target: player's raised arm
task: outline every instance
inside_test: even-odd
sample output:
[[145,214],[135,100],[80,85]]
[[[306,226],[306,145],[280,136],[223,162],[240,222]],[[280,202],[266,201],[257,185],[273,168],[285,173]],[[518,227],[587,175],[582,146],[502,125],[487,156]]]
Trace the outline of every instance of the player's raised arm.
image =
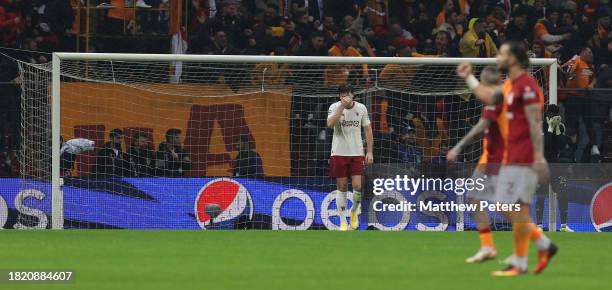
[[470,129],[470,131],[450,150],[447,154],[447,160],[453,162],[457,160],[457,156],[461,153],[466,144],[471,142],[482,135],[491,124],[491,120],[484,118],[480,118],[476,125]]
[[472,70],[472,65],[466,62],[458,65],[457,70],[457,75],[465,80],[465,81],[468,86],[473,92],[477,99],[481,101],[484,105],[495,105],[501,103],[502,99],[502,95],[501,91],[497,88],[481,85],[477,78],[473,75]]
[[[471,142],[485,133],[485,132],[491,125],[497,117],[498,112],[499,114],[498,106],[494,105],[486,105],[483,109],[480,119],[477,123],[447,154],[447,161],[456,161],[458,156],[462,151],[466,144]],[[495,91],[499,91],[500,75],[499,70],[493,66],[488,66],[482,69],[480,77],[481,81],[478,86],[483,89],[487,89]],[[462,74],[466,70],[472,70],[468,67],[461,67]]]

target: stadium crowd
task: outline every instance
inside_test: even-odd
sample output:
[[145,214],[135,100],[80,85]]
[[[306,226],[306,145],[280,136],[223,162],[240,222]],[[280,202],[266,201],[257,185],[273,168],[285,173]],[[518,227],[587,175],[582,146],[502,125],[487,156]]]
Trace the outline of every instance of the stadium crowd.
[[[565,130],[561,134],[569,136],[563,160],[574,162],[601,162],[612,147],[608,140],[611,117],[612,57],[612,6],[608,0],[310,0],[193,0],[184,2],[188,12],[181,27],[181,34],[188,44],[186,54],[225,54],[326,56],[409,57],[494,57],[501,43],[507,40],[523,41],[533,57],[557,58],[560,64],[559,85],[560,114]],[[51,51],[74,51],[76,38],[72,31],[75,0],[0,0],[0,53],[12,48],[23,50],[13,54],[19,59],[35,63],[47,62]],[[437,125],[428,126],[426,120],[436,120],[436,108],[427,116],[418,105],[410,113],[410,120],[389,120],[394,130],[379,132],[398,144],[395,158],[407,162],[444,162],[444,151],[455,141],[446,138],[433,145],[431,140],[422,141],[420,137],[430,135],[419,131],[425,128],[440,129]],[[19,88],[14,84],[16,75],[8,60],[3,57],[1,75],[0,122],[0,175],[14,175],[17,171],[16,152],[18,144]],[[168,1],[147,0],[129,3],[143,9],[150,5],[156,8],[168,5]],[[306,129],[322,125],[305,120],[294,123]],[[313,113],[313,107],[295,112],[303,117]],[[121,52],[133,52],[137,48],[124,46]],[[94,43],[95,51],[102,51],[105,46]],[[156,22],[169,19],[157,15]],[[111,1],[111,5],[122,5],[120,1]],[[426,146],[439,148],[428,152]],[[447,116],[444,121],[458,116]],[[106,18],[112,20],[110,11]]]

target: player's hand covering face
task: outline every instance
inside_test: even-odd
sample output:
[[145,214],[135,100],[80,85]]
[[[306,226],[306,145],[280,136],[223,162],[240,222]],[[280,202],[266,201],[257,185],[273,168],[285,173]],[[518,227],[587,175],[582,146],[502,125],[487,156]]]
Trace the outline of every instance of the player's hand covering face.
[[341,95],[340,100],[341,98],[341,103],[344,108],[348,108],[352,105],[353,101],[353,97],[352,94],[348,93],[346,94]]

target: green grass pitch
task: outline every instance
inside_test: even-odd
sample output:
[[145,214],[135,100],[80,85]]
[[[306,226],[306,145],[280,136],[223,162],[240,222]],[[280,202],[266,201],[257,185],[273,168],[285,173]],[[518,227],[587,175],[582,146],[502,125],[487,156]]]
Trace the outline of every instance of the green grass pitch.
[[[476,232],[386,232],[372,231],[350,232],[310,231],[293,232],[287,231],[142,231],[120,230],[66,230],[62,231],[1,231],[0,242],[3,246],[0,262],[0,269],[29,269],[33,270],[70,269],[75,271],[75,281],[71,284],[0,284],[0,289],[213,289],[466,289],[539,289],[604,289],[609,284],[612,271],[612,235],[604,233],[553,233],[548,235],[560,246],[560,251],[549,268],[543,274],[536,276],[532,274],[516,278],[489,278],[489,272],[502,267],[495,261],[474,265],[465,264],[464,259],[478,248],[478,240]],[[511,253],[511,234],[507,232],[495,232],[495,240],[500,260]],[[531,245],[530,271],[535,263],[535,246]]]

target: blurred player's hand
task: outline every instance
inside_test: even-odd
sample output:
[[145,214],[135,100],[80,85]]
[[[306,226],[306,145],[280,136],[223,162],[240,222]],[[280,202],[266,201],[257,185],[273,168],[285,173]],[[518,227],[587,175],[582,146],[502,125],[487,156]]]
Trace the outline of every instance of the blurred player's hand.
[[352,97],[348,96],[343,96],[341,99],[341,105],[345,108],[349,108],[353,101]]
[[454,149],[449,150],[449,152],[447,154],[446,158],[448,162],[456,162],[459,152],[453,148]]
[[459,64],[457,68],[457,75],[462,78],[465,79],[472,74],[472,65],[469,63],[465,62],[460,64]]
[[543,156],[536,156],[533,164],[533,168],[535,172],[538,176],[538,180],[540,184],[548,184],[550,180],[550,170],[548,164],[546,160]]
[[373,158],[373,154],[371,153],[367,153],[365,158],[366,164],[367,165],[373,164],[374,160]]

